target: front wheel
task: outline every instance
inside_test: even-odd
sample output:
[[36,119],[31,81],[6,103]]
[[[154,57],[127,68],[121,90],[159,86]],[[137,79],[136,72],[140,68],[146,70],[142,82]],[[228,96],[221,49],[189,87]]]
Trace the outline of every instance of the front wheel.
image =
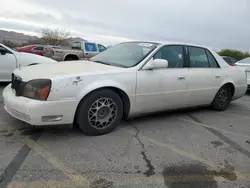
[[212,108],[218,111],[222,111],[226,110],[229,106],[232,99],[232,92],[230,87],[226,85],[225,85],[221,87],[217,93],[213,101],[211,107],[212,105]]
[[90,94],[81,102],[77,111],[76,122],[79,128],[88,135],[101,135],[106,134],[114,130],[119,123],[122,117],[123,113],[123,104],[121,99],[118,94],[108,89],[103,89]]

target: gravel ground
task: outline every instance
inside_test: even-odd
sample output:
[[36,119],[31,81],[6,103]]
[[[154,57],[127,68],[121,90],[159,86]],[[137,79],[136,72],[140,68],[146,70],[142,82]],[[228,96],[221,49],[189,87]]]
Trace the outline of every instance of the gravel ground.
[[[153,115],[139,118],[124,122],[113,132],[106,135],[95,137],[86,136],[76,129],[71,129],[67,127],[59,127],[36,129],[10,117],[3,108],[3,103],[0,96],[0,187],[23,188],[32,187],[89,187],[93,188],[128,187],[134,188],[139,187],[203,188],[231,187],[250,188],[250,96],[247,95],[233,103],[226,112],[216,112],[205,108]],[[0,93],[3,87],[1,86]]]

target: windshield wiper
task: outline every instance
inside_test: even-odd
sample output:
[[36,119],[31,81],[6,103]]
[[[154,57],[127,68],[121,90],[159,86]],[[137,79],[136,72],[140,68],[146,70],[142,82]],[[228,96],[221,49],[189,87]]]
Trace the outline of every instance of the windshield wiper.
[[112,65],[108,63],[102,61],[96,60],[97,61],[92,61],[94,62],[103,64],[108,65]]

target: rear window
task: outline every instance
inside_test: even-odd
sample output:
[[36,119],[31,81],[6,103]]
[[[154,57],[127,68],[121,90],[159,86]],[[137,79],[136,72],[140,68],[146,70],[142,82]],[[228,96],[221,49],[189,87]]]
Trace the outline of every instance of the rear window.
[[72,49],[75,49],[80,50],[81,48],[81,43],[80,42],[76,42],[72,44]]
[[36,47],[32,49],[38,51],[43,51],[44,49],[44,47],[40,46]]

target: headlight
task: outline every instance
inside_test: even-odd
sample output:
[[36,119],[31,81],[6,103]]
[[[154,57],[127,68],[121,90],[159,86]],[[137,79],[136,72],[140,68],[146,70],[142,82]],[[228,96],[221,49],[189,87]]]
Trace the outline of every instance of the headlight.
[[47,100],[48,97],[50,92],[51,86],[51,80],[47,79],[34,79],[36,80],[32,80],[25,84],[23,91],[23,96],[28,98],[40,100]]

